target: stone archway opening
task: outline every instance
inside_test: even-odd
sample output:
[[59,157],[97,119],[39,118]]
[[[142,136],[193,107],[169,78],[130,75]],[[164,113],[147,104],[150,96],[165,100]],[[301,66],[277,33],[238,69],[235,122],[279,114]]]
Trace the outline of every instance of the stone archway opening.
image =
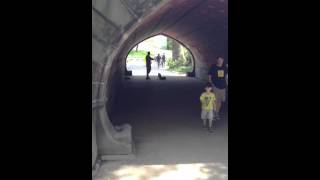
[[159,72],[163,76],[194,76],[195,68],[195,62],[194,57],[191,51],[187,48],[179,41],[167,36],[163,34],[159,34],[154,36],[146,38],[146,39],[134,45],[129,51],[126,57],[126,75],[133,76],[146,76],[146,67],[145,58],[148,52],[150,52],[153,59],[152,64],[152,69],[149,76],[157,76]]

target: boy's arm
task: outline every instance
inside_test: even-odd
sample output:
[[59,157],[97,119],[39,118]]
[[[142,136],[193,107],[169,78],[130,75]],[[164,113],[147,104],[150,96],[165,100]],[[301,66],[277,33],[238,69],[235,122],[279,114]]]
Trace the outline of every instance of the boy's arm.
[[204,98],[203,94],[201,94],[200,99],[201,102],[203,102]]
[[212,100],[213,104],[213,110],[216,111],[216,99],[214,95],[213,97],[213,102]]
[[216,104],[214,100],[213,105],[213,110],[216,111]]

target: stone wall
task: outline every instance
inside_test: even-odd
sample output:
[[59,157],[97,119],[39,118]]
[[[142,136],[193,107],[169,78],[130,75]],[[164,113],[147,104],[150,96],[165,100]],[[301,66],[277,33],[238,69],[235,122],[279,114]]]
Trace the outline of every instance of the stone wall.
[[131,129],[130,125],[126,125],[115,127],[110,123],[108,113],[113,111],[112,104],[116,101],[117,91],[121,87],[122,83],[124,68],[121,64],[121,60],[115,61],[115,59],[119,59],[120,56],[116,57],[118,50],[126,38],[125,33],[135,24],[150,12],[155,5],[162,1],[160,0],[93,0],[92,3],[92,126],[92,167],[100,156],[107,158],[111,155],[124,154],[130,154],[132,150]]

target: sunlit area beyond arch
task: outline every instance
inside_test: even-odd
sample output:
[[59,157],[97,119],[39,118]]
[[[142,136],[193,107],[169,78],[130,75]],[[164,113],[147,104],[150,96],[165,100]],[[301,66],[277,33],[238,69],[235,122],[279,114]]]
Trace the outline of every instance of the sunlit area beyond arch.
[[226,166],[221,163],[194,163],[176,164],[154,165],[124,165],[120,164],[106,164],[102,167],[113,171],[103,172],[107,174],[99,174],[98,176],[103,177],[107,176],[114,180],[213,180],[211,179],[218,180],[228,180],[228,174],[227,176],[228,171]]
[[191,53],[187,48],[177,41],[169,37],[162,35],[158,35],[147,39],[139,43],[132,48],[128,54],[126,61],[126,67],[128,71],[131,71],[133,76],[146,76],[146,59],[147,52],[150,52],[150,55],[154,60],[151,61],[151,69],[150,76],[157,76],[159,72],[163,76],[185,76],[189,73],[194,72],[194,59]]

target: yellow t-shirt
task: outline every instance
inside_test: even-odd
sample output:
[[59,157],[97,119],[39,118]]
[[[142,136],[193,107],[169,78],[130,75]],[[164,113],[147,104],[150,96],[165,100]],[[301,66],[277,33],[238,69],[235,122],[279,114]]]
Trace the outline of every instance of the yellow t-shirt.
[[215,93],[210,92],[210,93],[205,92],[201,94],[200,99],[202,105],[202,109],[206,110],[210,111],[208,110],[213,110],[215,106],[215,102],[216,98],[214,94]]

